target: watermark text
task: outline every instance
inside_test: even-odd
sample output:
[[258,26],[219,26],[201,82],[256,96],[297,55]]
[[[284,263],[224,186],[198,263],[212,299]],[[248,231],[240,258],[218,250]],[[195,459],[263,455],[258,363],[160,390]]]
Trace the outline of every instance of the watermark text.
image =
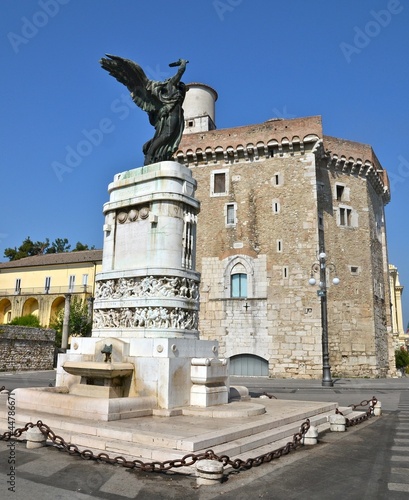
[[399,0],[389,0],[387,4],[386,9],[382,9],[378,11],[372,10],[370,11],[371,19],[367,22],[363,28],[356,26],[354,28],[354,34],[353,43],[342,42],[339,46],[347,62],[350,63],[354,54],[359,54],[370,44],[371,40],[379,35],[383,28],[387,27],[392,22],[392,16],[402,12],[403,8]]
[[[15,493],[16,491],[16,449],[14,440],[10,440],[7,445],[9,454],[8,457],[9,472],[7,474],[7,483],[8,491]],[[16,411],[15,400],[13,394],[10,394],[8,398],[8,431],[12,434],[15,430],[15,419]]]
[[51,18],[53,18],[60,12],[60,6],[66,5],[71,0],[39,0],[38,4],[40,8],[35,13],[28,17],[25,16],[20,19],[22,23],[18,33],[12,32],[8,32],[7,37],[15,54],[17,54],[20,50],[22,45],[26,45],[31,40],[39,33],[40,29],[44,28],[49,22]]
[[218,16],[221,21],[224,21],[226,13],[230,13],[234,11],[236,7],[240,5],[243,1],[244,0],[213,0],[213,6]]

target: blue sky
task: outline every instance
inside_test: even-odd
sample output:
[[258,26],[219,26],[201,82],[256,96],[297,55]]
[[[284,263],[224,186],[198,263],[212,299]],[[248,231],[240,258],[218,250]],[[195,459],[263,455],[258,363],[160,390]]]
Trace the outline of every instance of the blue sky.
[[1,184],[0,261],[6,248],[18,246],[28,235],[34,240],[67,238],[74,247],[77,241],[102,248],[102,204],[108,200],[107,187],[115,173],[143,165],[142,144],[153,135],[146,115],[135,106],[128,106],[127,90],[101,69],[98,61],[106,52],[132,59],[141,65],[151,79],[164,79],[175,72],[167,64],[182,57],[190,61],[183,80],[207,83],[219,92],[215,119],[219,128],[258,123],[274,117],[298,117],[322,114],[325,134],[370,144],[391,177],[392,199],[386,210],[390,261],[399,268],[401,283],[407,287],[403,295],[405,326],[409,319],[409,214],[407,208],[409,181],[409,57],[409,5],[402,0],[141,0],[2,0],[0,4],[1,108]]

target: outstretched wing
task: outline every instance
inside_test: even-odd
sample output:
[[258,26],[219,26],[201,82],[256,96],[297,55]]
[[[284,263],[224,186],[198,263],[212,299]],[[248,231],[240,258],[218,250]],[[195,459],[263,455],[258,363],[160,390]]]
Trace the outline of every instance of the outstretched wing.
[[131,93],[131,96],[133,100],[140,108],[149,113],[157,110],[159,103],[156,97],[148,90],[150,81],[140,66],[131,60],[125,59],[118,56],[106,54],[107,58],[102,58],[100,61],[102,68],[106,70],[121,83],[125,85]]

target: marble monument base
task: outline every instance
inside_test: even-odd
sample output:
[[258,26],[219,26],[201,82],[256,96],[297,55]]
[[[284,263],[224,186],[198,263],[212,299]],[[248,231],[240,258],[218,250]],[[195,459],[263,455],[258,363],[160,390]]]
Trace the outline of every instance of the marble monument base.
[[[157,409],[167,410],[190,406],[203,407],[226,404],[228,400],[228,362],[217,358],[218,343],[212,341],[183,338],[120,338],[114,337],[100,338],[96,337],[86,338],[81,337],[72,339],[71,347],[66,354],[60,354],[57,369],[57,388],[65,388],[69,399],[77,397],[79,405],[83,398],[88,399],[88,405],[98,405],[93,399],[107,399],[129,400],[132,407],[132,400],[147,401],[146,409],[138,405],[138,411]],[[123,415],[115,409],[113,418],[107,412],[106,419],[125,418],[132,415],[124,401],[117,403],[123,406]],[[105,346],[110,346],[112,351],[110,362],[103,362]],[[61,392],[58,396],[63,399],[65,395]]]

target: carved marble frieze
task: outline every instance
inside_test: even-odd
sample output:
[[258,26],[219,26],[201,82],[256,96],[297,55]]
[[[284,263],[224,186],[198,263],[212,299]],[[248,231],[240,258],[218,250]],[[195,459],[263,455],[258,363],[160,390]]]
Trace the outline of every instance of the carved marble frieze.
[[157,307],[127,307],[129,308],[107,309],[95,309],[93,315],[93,329],[112,328],[153,328],[189,330],[197,330],[198,326],[198,313],[195,311],[185,310],[181,308]]
[[181,277],[175,277],[163,276],[161,277],[148,276],[140,278],[120,278],[116,279],[100,280],[96,282],[95,300],[108,300],[132,297],[136,298],[157,297],[175,297],[199,300],[199,282],[192,279]]

